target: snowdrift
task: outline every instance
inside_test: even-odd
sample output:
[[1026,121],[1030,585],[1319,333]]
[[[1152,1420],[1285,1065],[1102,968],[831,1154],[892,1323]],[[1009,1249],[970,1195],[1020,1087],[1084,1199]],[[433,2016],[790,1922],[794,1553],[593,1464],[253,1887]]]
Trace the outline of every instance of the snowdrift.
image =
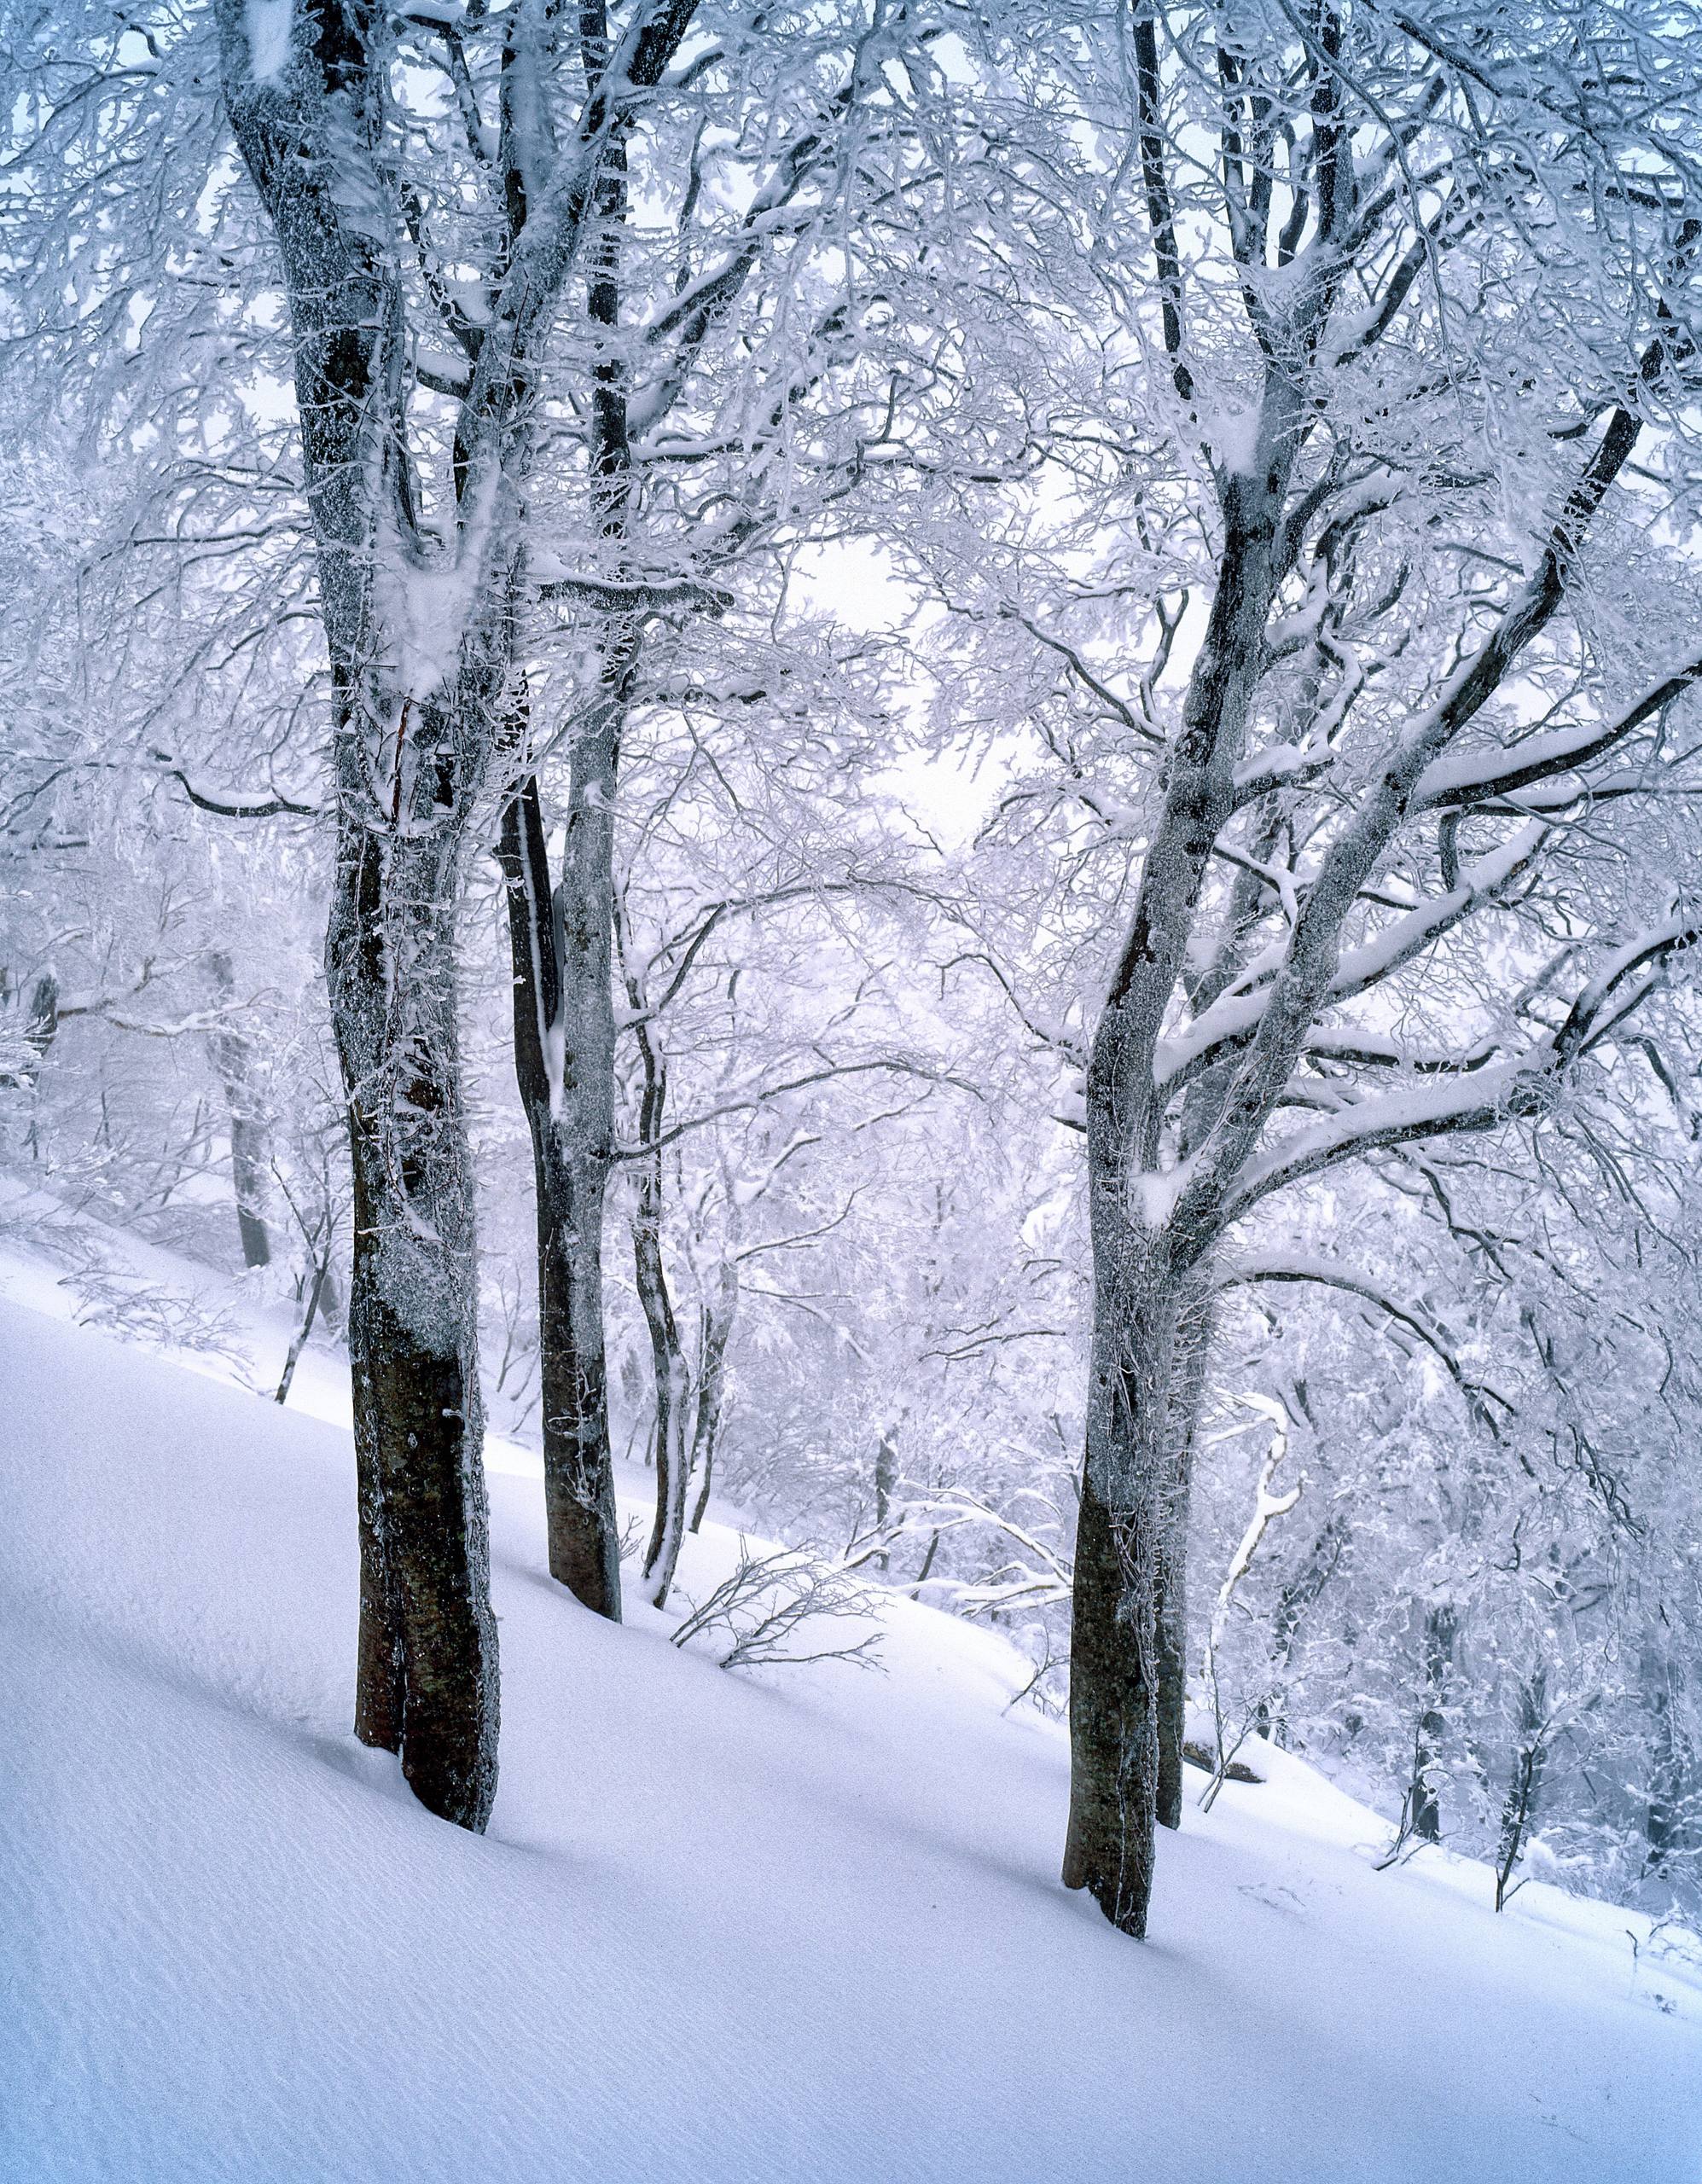
[[[1130,1944],[1057,1884],[1066,1757],[1056,1727],[1007,1706],[1026,1670],[999,1640],[896,1597],[883,1618],[884,1676],[828,1663],[746,1681],[667,1642],[673,1619],[639,1609],[620,1629],[589,1617],[547,1577],[532,1460],[499,1446],[490,1480],[503,1698],[502,1786],[490,1835],[473,1839],[415,1805],[394,1763],[347,1734],[357,1590],[352,1461],[346,1429],[231,1386],[229,1361],[183,1364],[72,1323],[51,1271],[12,1257],[0,1314],[6,2001],[0,2030],[0,2175],[24,2184],[1128,2184],[1259,2178],[1262,2184],[1671,2184],[1702,2174],[1702,2003],[1631,1915],[1531,1887],[1497,1920],[1482,1869],[1432,1853],[1394,1873],[1371,1870],[1382,1824],[1284,1754],[1165,1844],[1151,1943]],[[735,1537],[713,1525],[690,1548],[682,1587],[698,1599],[733,1565]],[[334,1368],[321,1356],[303,1385],[335,1412]]]

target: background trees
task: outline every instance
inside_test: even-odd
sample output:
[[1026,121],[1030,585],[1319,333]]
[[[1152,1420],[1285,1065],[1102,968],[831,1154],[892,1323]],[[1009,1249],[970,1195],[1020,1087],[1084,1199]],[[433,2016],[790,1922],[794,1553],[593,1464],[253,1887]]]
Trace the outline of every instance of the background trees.
[[[1532,1849],[1629,1891],[1692,1887],[1696,1844],[1688,1350],[1695,1031],[1683,966],[1694,930],[1696,222],[1692,56],[1648,12],[1496,10],[1465,28],[1333,12],[1009,9],[973,31],[946,12],[378,14],[326,3],[266,41],[264,11],[224,22],[221,67],[247,181],[216,113],[208,19],[20,20],[9,53],[19,277],[6,404],[21,489],[8,514],[7,1157],[178,1242],[346,1310],[362,1440],[367,1605],[360,1719],[439,1809],[477,1826],[492,1792],[494,1658],[479,1579],[478,1322],[500,1325],[488,1394],[545,1452],[553,1570],[590,1606],[619,1612],[614,1464],[653,1462],[658,1506],[640,1577],[659,1600],[710,1481],[777,1531],[1009,1629],[1034,1650],[1037,1701],[1073,1705],[1078,1792],[1067,1868],[1130,1931],[1144,1924],[1155,1822],[1177,1817],[1188,1686],[1229,1739],[1258,1727],[1353,1774],[1414,1842],[1470,1841],[1519,1873]],[[1276,1429],[1275,1513],[1214,1618]],[[323,994],[308,933],[331,921]],[[326,1020],[343,1088],[326,1107]]]

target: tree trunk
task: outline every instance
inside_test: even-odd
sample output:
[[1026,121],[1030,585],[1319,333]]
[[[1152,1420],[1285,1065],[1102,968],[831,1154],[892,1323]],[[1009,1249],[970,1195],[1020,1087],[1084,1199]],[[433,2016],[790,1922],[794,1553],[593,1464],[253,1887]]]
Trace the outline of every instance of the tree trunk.
[[452,950],[459,863],[455,831],[380,834],[344,818],[326,951],[332,1014],[348,1103],[354,1176],[354,1248],[349,1323],[362,1553],[357,1733],[367,1743],[398,1751],[413,1792],[433,1813],[475,1831],[485,1827],[496,1790],[498,1717],[497,1631],[489,1603],[487,1528],[478,1380],[476,1294],[469,1166],[460,1093]]
[[[1169,1531],[1176,1519],[1181,1466],[1167,1439],[1176,1366],[1175,1298],[1157,1254],[1124,1248],[1107,1267],[1096,1241],[1094,1353],[1088,1412],[1087,1448],[1074,1565],[1069,1713],[1072,1744],[1071,1807],[1063,1871],[1066,1886],[1087,1889],[1118,1929],[1140,1938],[1147,1923],[1161,1786],[1161,1611],[1172,1656],[1180,1608],[1180,1559]],[[1178,1676],[1173,1661],[1165,1728],[1171,1729]]]
[[1519,1738],[1500,1821],[1496,1866],[1495,1910],[1501,1913],[1509,1898],[1511,1877],[1519,1857],[1540,1798],[1547,1749],[1545,1670],[1540,1665],[1520,1684]]
[[1167,1475],[1168,1494],[1162,1513],[1155,1612],[1158,1674],[1158,1821],[1167,1829],[1178,1829],[1182,1822],[1188,1670],[1187,1565],[1195,1430],[1212,1333],[1212,1314],[1202,1288],[1192,1281],[1176,1292],[1177,1334],[1174,1388],[1169,1403],[1165,1445],[1171,1459]]
[[[275,1399],[280,1406],[286,1403],[302,1350],[311,1335],[329,1273],[328,1257],[322,1255],[316,1259],[308,1287],[302,1318],[289,1346]],[[328,1240],[324,1249],[328,1252]]]
[[1411,1833],[1422,1842],[1438,1843],[1441,1837],[1439,1804],[1433,1778],[1438,1767],[1446,1722],[1443,1709],[1455,1636],[1455,1617],[1453,1609],[1445,1604],[1429,1607],[1424,1622],[1426,1697],[1419,1718],[1411,1799]]
[[607,815],[598,786],[613,763],[576,744],[566,855],[560,888],[551,890],[537,783],[529,775],[504,808],[499,854],[507,884],[513,954],[515,1070],[533,1146],[537,1216],[541,1388],[549,1569],[584,1605],[616,1622],[621,1614],[619,1539],[608,1418],[602,1288],[602,1236],[613,1134],[613,1017],[610,983]]
[[699,1532],[707,1509],[724,1403],[726,1356],[739,1302],[740,1292],[736,1267],[724,1261],[719,1270],[715,1297],[702,1308],[698,1384],[691,1456],[692,1474],[698,1479],[698,1491],[688,1526],[691,1534]]
[[1145,1934],[1151,1890],[1158,1798],[1159,1735],[1154,1626],[1151,1594],[1141,1596],[1141,1572],[1150,1569],[1153,1543],[1135,1518],[1115,1518],[1094,1481],[1090,1465],[1083,1481],[1074,1566],[1069,1712],[1072,1747],[1071,1805],[1062,1876],[1066,1886],[1088,1889],[1113,1925],[1138,1938]]
[[1646,1641],[1640,1658],[1640,1676],[1644,1706],[1651,1733],[1647,1765],[1649,1784],[1645,1809],[1646,1873],[1664,1874],[1676,1851],[1682,1848],[1686,1833],[1682,1818],[1686,1772],[1685,1754],[1676,1716],[1673,1668],[1653,1638]]
[[664,1606],[671,1586],[685,1533],[689,1469],[685,1443],[688,1373],[662,1256],[660,1234],[662,1181],[660,1153],[644,1157],[632,1225],[636,1286],[651,1339],[654,1406],[654,1449],[657,1472],[656,1514],[642,1568],[653,1605]]
[[[271,1254],[264,1209],[271,1153],[264,1113],[255,1089],[250,1043],[244,1034],[227,1021],[209,1036],[209,1048],[228,1106],[232,1176],[244,1265],[252,1269],[269,1265]],[[228,1004],[234,996],[234,975],[229,956],[224,950],[212,951],[206,961],[221,1002]]]

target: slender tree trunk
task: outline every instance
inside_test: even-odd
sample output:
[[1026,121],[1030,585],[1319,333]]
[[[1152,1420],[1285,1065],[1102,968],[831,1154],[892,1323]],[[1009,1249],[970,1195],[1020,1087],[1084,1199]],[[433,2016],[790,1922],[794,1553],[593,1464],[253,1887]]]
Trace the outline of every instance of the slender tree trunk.
[[1179,1829],[1182,1813],[1188,1666],[1187,1566],[1195,1432],[1212,1331],[1211,1310],[1197,1283],[1179,1290],[1176,1385],[1170,1402],[1166,1447],[1170,1457],[1167,1497],[1162,1511],[1155,1616],[1158,1670],[1158,1821],[1167,1829]]
[[619,1531],[609,1434],[602,1288],[602,1245],[607,1168],[601,1159],[580,1157],[563,1146],[559,1130],[549,1131],[537,1160],[541,1355],[540,1361],[549,1563],[551,1573],[594,1612],[618,1623],[621,1617]]
[[601,791],[613,770],[613,753],[595,750],[595,729],[575,747],[566,852],[560,888],[551,890],[537,780],[528,775],[504,809],[499,854],[507,884],[513,956],[516,1075],[532,1140],[536,1193],[541,1387],[549,1568],[585,1606],[617,1622],[621,1612],[618,1525],[609,1430],[602,1290],[604,1211],[613,1146],[613,1017],[610,982],[608,813]]
[[[311,1335],[329,1275],[328,1256],[322,1255],[316,1259],[308,1288],[303,1316],[289,1346],[275,1400],[281,1406],[286,1403],[302,1350]],[[328,1254],[329,1244],[327,1239],[324,1253]]]
[[657,1472],[656,1514],[642,1569],[654,1606],[666,1604],[685,1534],[689,1469],[685,1438],[688,1375],[662,1256],[660,1230],[662,1197],[661,1154],[654,1150],[645,1156],[641,1170],[632,1227],[636,1287],[650,1336],[654,1404],[654,1449]]
[[700,1363],[691,1455],[692,1473],[699,1484],[688,1528],[692,1535],[699,1532],[708,1507],[725,1397],[726,1356],[737,1311],[740,1292],[736,1267],[724,1261],[719,1269],[714,1297],[702,1307]]
[[1509,1885],[1540,1798],[1546,1754],[1546,1672],[1540,1664],[1519,1686],[1519,1734],[1499,1826],[1496,1870],[1495,1910],[1502,1911],[1512,1891]]
[[496,1791],[498,1717],[497,1635],[488,1594],[488,1542],[478,1381],[476,1294],[470,1180],[456,1035],[453,945],[459,863],[456,832],[378,834],[346,818],[341,828],[326,954],[333,1019],[348,1102],[354,1176],[354,1250],[349,1323],[362,1553],[357,1734],[366,1742],[399,1751],[405,1777],[427,1809],[463,1827],[482,1831]]
[[1652,1641],[1645,1644],[1640,1658],[1640,1682],[1651,1733],[1648,1766],[1649,1785],[1645,1810],[1646,1873],[1664,1873],[1675,1852],[1682,1847],[1684,1831],[1682,1817],[1686,1768],[1684,1750],[1676,1717],[1673,1670],[1660,1647]]
[[[209,1036],[209,1048],[228,1107],[233,1186],[245,1266],[253,1269],[270,1264],[271,1252],[264,1211],[270,1154],[268,1130],[254,1083],[251,1048],[245,1035],[227,1022]],[[209,970],[222,1002],[229,1002],[234,994],[234,973],[229,955],[216,950],[207,958]]]
[[1411,1799],[1411,1833],[1422,1842],[1438,1843],[1441,1837],[1440,1809],[1435,1783],[1446,1722],[1443,1710],[1455,1637],[1455,1616],[1452,1608],[1444,1604],[1426,1610],[1424,1629],[1426,1694],[1419,1718]]

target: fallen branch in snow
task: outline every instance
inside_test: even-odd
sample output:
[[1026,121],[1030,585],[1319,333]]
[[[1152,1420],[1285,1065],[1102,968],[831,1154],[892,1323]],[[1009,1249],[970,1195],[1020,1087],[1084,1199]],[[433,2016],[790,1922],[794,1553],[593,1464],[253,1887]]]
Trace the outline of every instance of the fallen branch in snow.
[[723,1670],[799,1664],[834,1659],[879,1670],[878,1633],[870,1633],[857,1641],[799,1653],[789,1649],[805,1624],[821,1620],[851,1620],[873,1617],[879,1613],[880,1596],[841,1566],[822,1561],[802,1550],[781,1548],[754,1556],[741,1535],[739,1561],[734,1571],[690,1611],[671,1636],[671,1643],[683,1648],[693,1639],[718,1631],[729,1641],[717,1663]]

